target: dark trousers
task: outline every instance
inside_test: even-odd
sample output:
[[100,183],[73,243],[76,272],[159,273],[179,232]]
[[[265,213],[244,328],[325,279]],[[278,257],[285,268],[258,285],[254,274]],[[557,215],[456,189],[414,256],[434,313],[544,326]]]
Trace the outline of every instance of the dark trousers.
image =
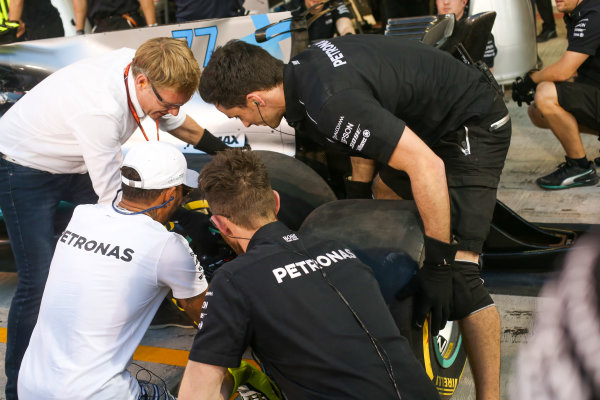
[[432,11],[429,6],[429,0],[381,0],[379,7],[381,21],[384,26],[389,18],[400,18],[416,16],[429,15]]
[[130,29],[142,27],[146,26],[146,22],[143,16],[142,16],[137,12],[126,13],[132,20],[136,23],[134,23],[128,18],[124,17],[120,15],[109,16],[104,18],[95,18],[94,23],[93,32],[96,33],[120,30]]
[[75,204],[96,203],[98,198],[94,191],[88,174],[54,174],[22,166],[0,158],[0,208],[3,214],[15,260],[18,276],[18,284],[10,306],[7,325],[7,341],[5,359],[5,371],[7,378],[7,383],[5,388],[7,400],[17,399],[17,378],[23,356],[28,346],[31,334],[36,323],[42,296],[56,242],[54,236],[55,227],[54,221],[57,208],[62,199]]
[[542,19],[542,31],[549,31],[556,30],[556,27],[554,19],[554,15],[551,0],[536,0],[538,11]]
[[18,40],[35,40],[48,38],[63,37],[65,33],[62,21],[59,16],[56,18],[49,18],[45,20],[43,24],[34,25],[30,24],[25,25],[26,29],[24,35]]

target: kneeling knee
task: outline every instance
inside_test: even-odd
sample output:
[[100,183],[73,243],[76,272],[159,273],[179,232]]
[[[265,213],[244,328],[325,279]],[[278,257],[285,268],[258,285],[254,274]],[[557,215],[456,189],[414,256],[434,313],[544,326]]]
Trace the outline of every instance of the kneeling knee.
[[535,97],[535,102],[538,106],[539,109],[543,112],[545,108],[549,106],[558,105],[558,98],[556,88],[554,82],[549,82],[545,81],[541,82],[537,85]]

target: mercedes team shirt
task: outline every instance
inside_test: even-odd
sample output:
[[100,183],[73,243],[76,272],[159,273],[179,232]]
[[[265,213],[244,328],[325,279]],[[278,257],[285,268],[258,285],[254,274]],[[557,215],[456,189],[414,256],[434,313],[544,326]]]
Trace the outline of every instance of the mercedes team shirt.
[[581,65],[577,71],[578,75],[575,80],[577,82],[586,83],[594,86],[600,88],[600,3],[596,0],[584,0],[569,14],[565,14],[564,19],[567,29],[567,34],[568,44],[567,51],[571,51],[589,55],[588,59]]
[[245,350],[250,345],[271,376],[289,399],[331,400],[336,399],[396,399],[391,381],[367,334],[361,329],[351,312],[321,274],[324,270],[330,281],[344,296],[387,354],[395,372],[395,377],[404,400],[439,399],[435,388],[414,356],[406,340],[401,336],[388,310],[372,272],[367,266],[360,262],[351,250],[336,242],[324,241],[292,231],[280,222],[273,222],[260,228],[251,239],[246,252],[216,271],[206,295],[198,331],[190,353],[190,360],[225,367],[237,367]]
[[455,129],[471,118],[488,114],[495,99],[496,94],[481,72],[474,67],[466,65],[446,53],[422,44],[400,38],[375,35],[348,35],[318,42],[292,59],[283,72],[287,122],[301,134],[307,135],[320,142],[336,142],[351,150],[362,153],[381,162],[387,163],[407,125],[430,147],[446,133]]

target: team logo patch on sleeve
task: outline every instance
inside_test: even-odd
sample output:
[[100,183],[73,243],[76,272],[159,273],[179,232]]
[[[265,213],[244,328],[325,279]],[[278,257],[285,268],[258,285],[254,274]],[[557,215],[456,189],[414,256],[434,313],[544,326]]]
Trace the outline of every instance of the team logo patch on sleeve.
[[587,24],[589,20],[588,18],[582,18],[577,24],[574,29],[574,31],[573,36],[582,38],[584,37],[586,32]]
[[362,129],[360,123],[353,123],[349,121],[344,122],[346,117],[342,115],[339,118],[336,126],[333,132],[332,139],[347,145],[351,148],[358,151],[362,151],[371,134],[369,129]]

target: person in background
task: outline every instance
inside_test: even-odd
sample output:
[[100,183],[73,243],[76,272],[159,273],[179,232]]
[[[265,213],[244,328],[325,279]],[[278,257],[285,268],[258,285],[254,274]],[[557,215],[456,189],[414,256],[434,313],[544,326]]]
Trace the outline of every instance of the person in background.
[[557,4],[558,11],[563,12],[567,31],[568,48],[558,61],[539,71],[530,71],[513,83],[512,98],[520,104],[525,101],[529,104],[528,113],[533,124],[538,127],[551,130],[565,150],[565,162],[560,164],[555,171],[536,180],[537,185],[546,190],[566,189],[574,187],[596,185],[599,181],[594,164],[587,158],[580,133],[600,134],[600,54],[600,3],[596,0],[559,0]]
[[52,74],[26,94],[0,118],[0,205],[6,224],[19,278],[8,315],[5,369],[7,377],[6,400],[16,399],[18,370],[36,320],[55,244],[55,215],[61,200],[75,204],[110,203],[120,185],[120,169],[123,159],[121,147],[140,126],[142,134],[151,139],[154,133],[144,131],[139,121],[147,116],[156,123],[156,138],[160,128],[183,141],[211,154],[228,146],[200,126],[180,108],[197,90],[200,77],[198,62],[185,42],[170,38],[154,38],[143,43],[137,50],[124,48],[79,61],[63,68]]
[[554,13],[552,4],[551,0],[536,0],[537,9],[542,19],[542,29],[540,33],[536,39],[538,43],[547,41],[553,38],[557,38],[556,25],[554,18]]
[[429,0],[379,0],[379,8],[382,25],[385,27],[389,18],[403,18],[408,17],[430,15],[432,11],[431,9]]
[[9,12],[8,19],[12,21],[19,21],[19,26],[17,33],[17,39],[22,40],[34,40],[64,36],[64,27],[58,11],[52,4],[50,0],[11,0],[9,6]]
[[[469,0],[436,0],[437,13],[442,14],[447,14],[454,13],[457,21],[467,19],[469,14],[465,12]],[[497,54],[497,50],[493,34],[490,33],[490,36],[485,49],[483,60],[492,71],[494,64],[494,59]]]
[[197,186],[197,172],[189,170],[183,154],[170,143],[153,141],[136,144],[126,153],[121,170],[121,199],[116,197],[111,204],[82,205],[77,207],[69,224],[58,241],[41,305],[39,316],[19,372],[18,391],[20,400],[37,399],[150,399],[173,400],[164,383],[157,385],[139,381],[126,370],[159,305],[170,289],[193,320],[199,321],[205,292],[208,286],[202,267],[183,236],[166,230],[164,224],[181,203],[185,192]]
[[[118,30],[137,28],[145,26],[156,26],[157,24],[153,0],[73,0],[73,4],[75,15],[76,34],[84,34],[85,22],[86,16],[90,20],[92,27],[92,33],[97,33]],[[138,12],[141,9],[143,16]]]
[[245,11],[242,5],[242,0],[175,0],[176,10],[175,14],[177,23],[215,18],[225,18],[243,15]]
[[[309,41],[331,38],[337,34],[341,36],[349,34],[354,34],[355,30],[351,19],[351,15],[346,5],[342,3],[321,15],[309,26]],[[291,11],[293,16],[297,17],[309,10],[306,18],[309,19],[323,12],[325,8],[329,8],[329,4],[319,4],[322,0],[292,0],[284,5],[284,9]]]

